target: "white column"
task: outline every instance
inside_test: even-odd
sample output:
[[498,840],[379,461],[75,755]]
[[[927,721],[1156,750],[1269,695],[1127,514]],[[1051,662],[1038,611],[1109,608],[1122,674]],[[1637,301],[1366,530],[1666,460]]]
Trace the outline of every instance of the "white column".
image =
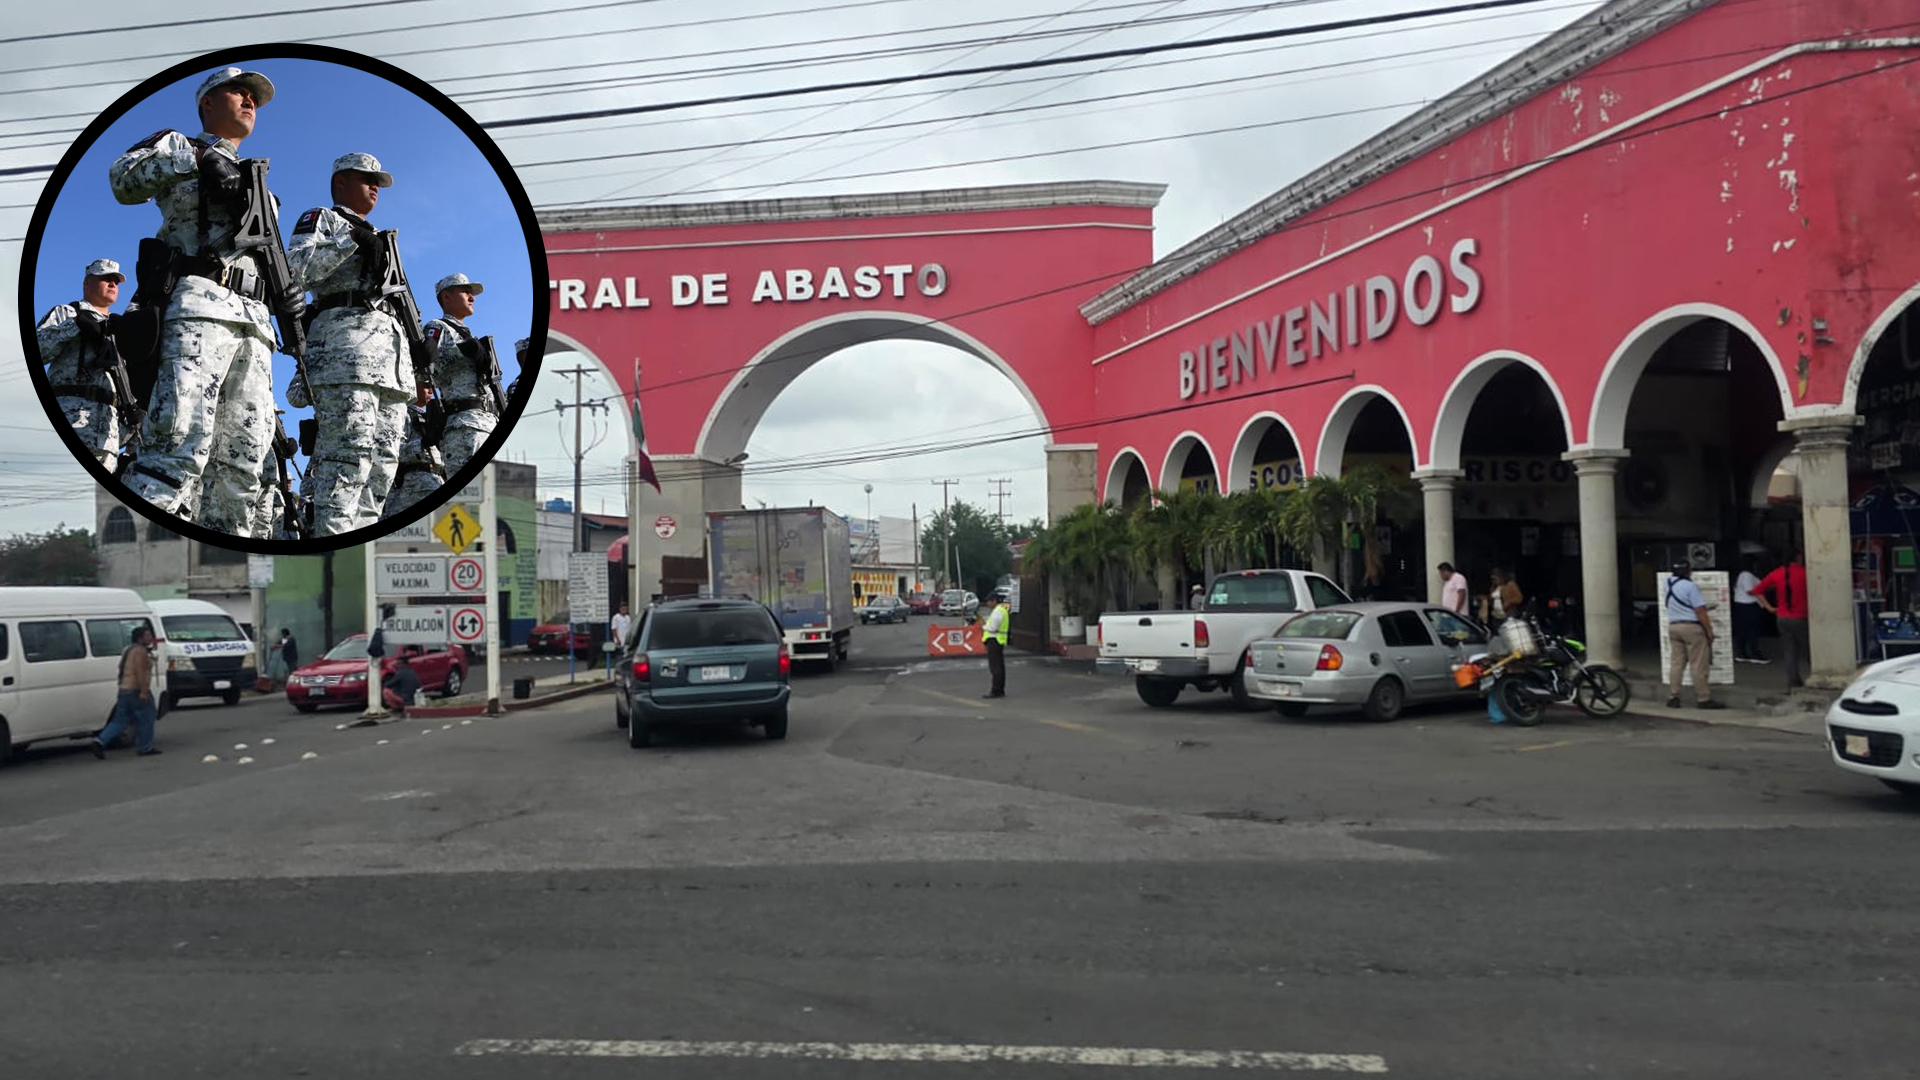
[[1795,436],[1803,526],[1811,657],[1810,687],[1839,689],[1851,682],[1858,668],[1852,581],[1852,564],[1846,450],[1852,431],[1863,421],[1857,415],[1781,421],[1779,429]]
[[1622,650],[1616,505],[1616,478],[1620,462],[1629,455],[1626,450],[1590,449],[1566,452],[1562,458],[1572,463],[1577,474],[1582,576],[1582,601],[1588,657],[1594,662],[1622,669],[1624,658]]
[[1465,476],[1462,470],[1429,469],[1417,469],[1412,475],[1422,489],[1426,574],[1429,585],[1429,603],[1441,604],[1443,585],[1437,567],[1440,562],[1453,562],[1455,553],[1454,494],[1457,482]]
[[500,672],[500,641],[498,592],[497,489],[496,466],[490,462],[482,469],[481,534],[483,541],[483,576],[486,583],[483,608],[485,628],[487,715],[496,717],[502,713],[499,690]]
[[[370,644],[373,635],[381,626],[376,588],[376,543],[363,543],[366,617],[366,630]],[[372,720],[385,719],[388,715],[384,707],[381,683],[381,658],[368,657],[368,704],[361,718]]]

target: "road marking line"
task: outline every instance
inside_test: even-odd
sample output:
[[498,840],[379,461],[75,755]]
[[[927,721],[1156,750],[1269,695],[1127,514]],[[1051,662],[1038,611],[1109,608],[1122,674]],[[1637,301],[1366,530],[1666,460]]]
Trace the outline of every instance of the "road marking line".
[[539,1056],[634,1058],[737,1058],[969,1064],[985,1062],[1108,1067],[1253,1069],[1383,1074],[1389,1071],[1384,1058],[1376,1055],[1251,1051],[1211,1051],[1115,1047],[1017,1046],[949,1044],[708,1042],[559,1039],[475,1039],[457,1047],[456,1056]]
[[1059,720],[1042,719],[1040,722],[1056,727],[1079,732],[1092,733],[1100,733],[1101,729],[1076,722]]
[[1516,752],[1527,752],[1568,746],[1577,744],[1575,740],[1562,740],[1553,742],[1520,747],[1516,748]]

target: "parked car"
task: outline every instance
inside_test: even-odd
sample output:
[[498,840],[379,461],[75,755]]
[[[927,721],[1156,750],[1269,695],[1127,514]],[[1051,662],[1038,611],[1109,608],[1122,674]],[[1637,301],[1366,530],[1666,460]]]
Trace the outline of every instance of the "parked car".
[[976,615],[979,605],[978,596],[972,592],[958,589],[949,589],[942,594],[938,608],[938,615],[946,617],[962,617],[971,618]]
[[530,653],[546,653],[566,655],[569,650],[569,638],[571,638],[571,650],[577,655],[586,655],[592,651],[594,644],[591,625],[585,624],[569,627],[570,612],[563,611],[552,618],[533,627],[527,639],[527,648]]
[[[368,634],[360,633],[348,636],[320,658],[297,669],[288,678],[285,692],[290,703],[299,711],[309,713],[324,705],[365,705],[367,701]],[[383,681],[395,671],[400,655],[407,655],[424,691],[450,697],[459,694],[468,671],[465,649],[450,650],[440,646],[403,645],[392,649],[380,660]]]
[[1837,767],[1876,779],[1910,799],[1920,802],[1920,655],[1909,655],[1867,666],[1826,712],[1830,752]]
[[936,612],[940,599],[938,595],[922,591],[915,591],[906,596],[906,602],[911,614],[918,615],[931,615]]
[[904,623],[908,621],[911,613],[906,603],[896,596],[889,595],[871,597],[865,605],[855,609],[863,625],[872,622],[892,623],[897,622]]
[[636,749],[651,746],[658,729],[670,725],[749,722],[763,728],[767,739],[784,739],[787,733],[791,657],[782,628],[769,609],[752,600],[729,598],[678,598],[658,601],[644,610],[618,667],[620,684],[616,698],[616,726],[627,729],[629,745]]
[[1361,710],[1370,721],[1395,720],[1405,704],[1438,701],[1474,702],[1480,697],[1477,684],[1461,688],[1453,678],[1453,667],[1486,647],[1489,637],[1486,627],[1432,604],[1398,602],[1370,602],[1318,609],[1293,616],[1274,635],[1250,642],[1244,660],[1248,697],[1273,702],[1281,715],[1302,716],[1312,707]]

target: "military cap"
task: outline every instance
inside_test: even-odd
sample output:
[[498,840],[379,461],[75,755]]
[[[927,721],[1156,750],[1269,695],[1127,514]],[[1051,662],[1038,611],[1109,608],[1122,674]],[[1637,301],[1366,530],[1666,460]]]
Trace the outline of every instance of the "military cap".
[[219,87],[233,83],[240,83],[252,92],[256,108],[266,105],[274,95],[274,87],[268,78],[261,73],[248,71],[235,67],[226,67],[209,75],[200,85],[195,94],[195,105],[208,94]]
[[119,282],[125,282],[125,277],[118,263],[112,259],[102,258],[93,261],[86,266],[85,277],[109,277]]
[[390,187],[394,183],[391,174],[382,170],[379,161],[368,153],[349,153],[338,158],[333,162],[331,172],[336,174],[343,171],[352,170],[374,174],[376,186],[382,188]]
[[484,286],[477,282],[470,281],[468,277],[463,273],[456,272],[445,276],[436,283],[434,290],[436,296],[440,293],[452,288],[464,287],[469,289],[474,296],[484,293]]

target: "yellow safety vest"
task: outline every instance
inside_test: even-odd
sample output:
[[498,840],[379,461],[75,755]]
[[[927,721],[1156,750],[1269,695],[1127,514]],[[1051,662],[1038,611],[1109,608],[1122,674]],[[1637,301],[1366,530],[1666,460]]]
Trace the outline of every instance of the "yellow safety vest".
[[982,636],[984,640],[995,641],[1004,646],[1008,639],[1008,620],[1005,605],[996,605],[983,624]]

